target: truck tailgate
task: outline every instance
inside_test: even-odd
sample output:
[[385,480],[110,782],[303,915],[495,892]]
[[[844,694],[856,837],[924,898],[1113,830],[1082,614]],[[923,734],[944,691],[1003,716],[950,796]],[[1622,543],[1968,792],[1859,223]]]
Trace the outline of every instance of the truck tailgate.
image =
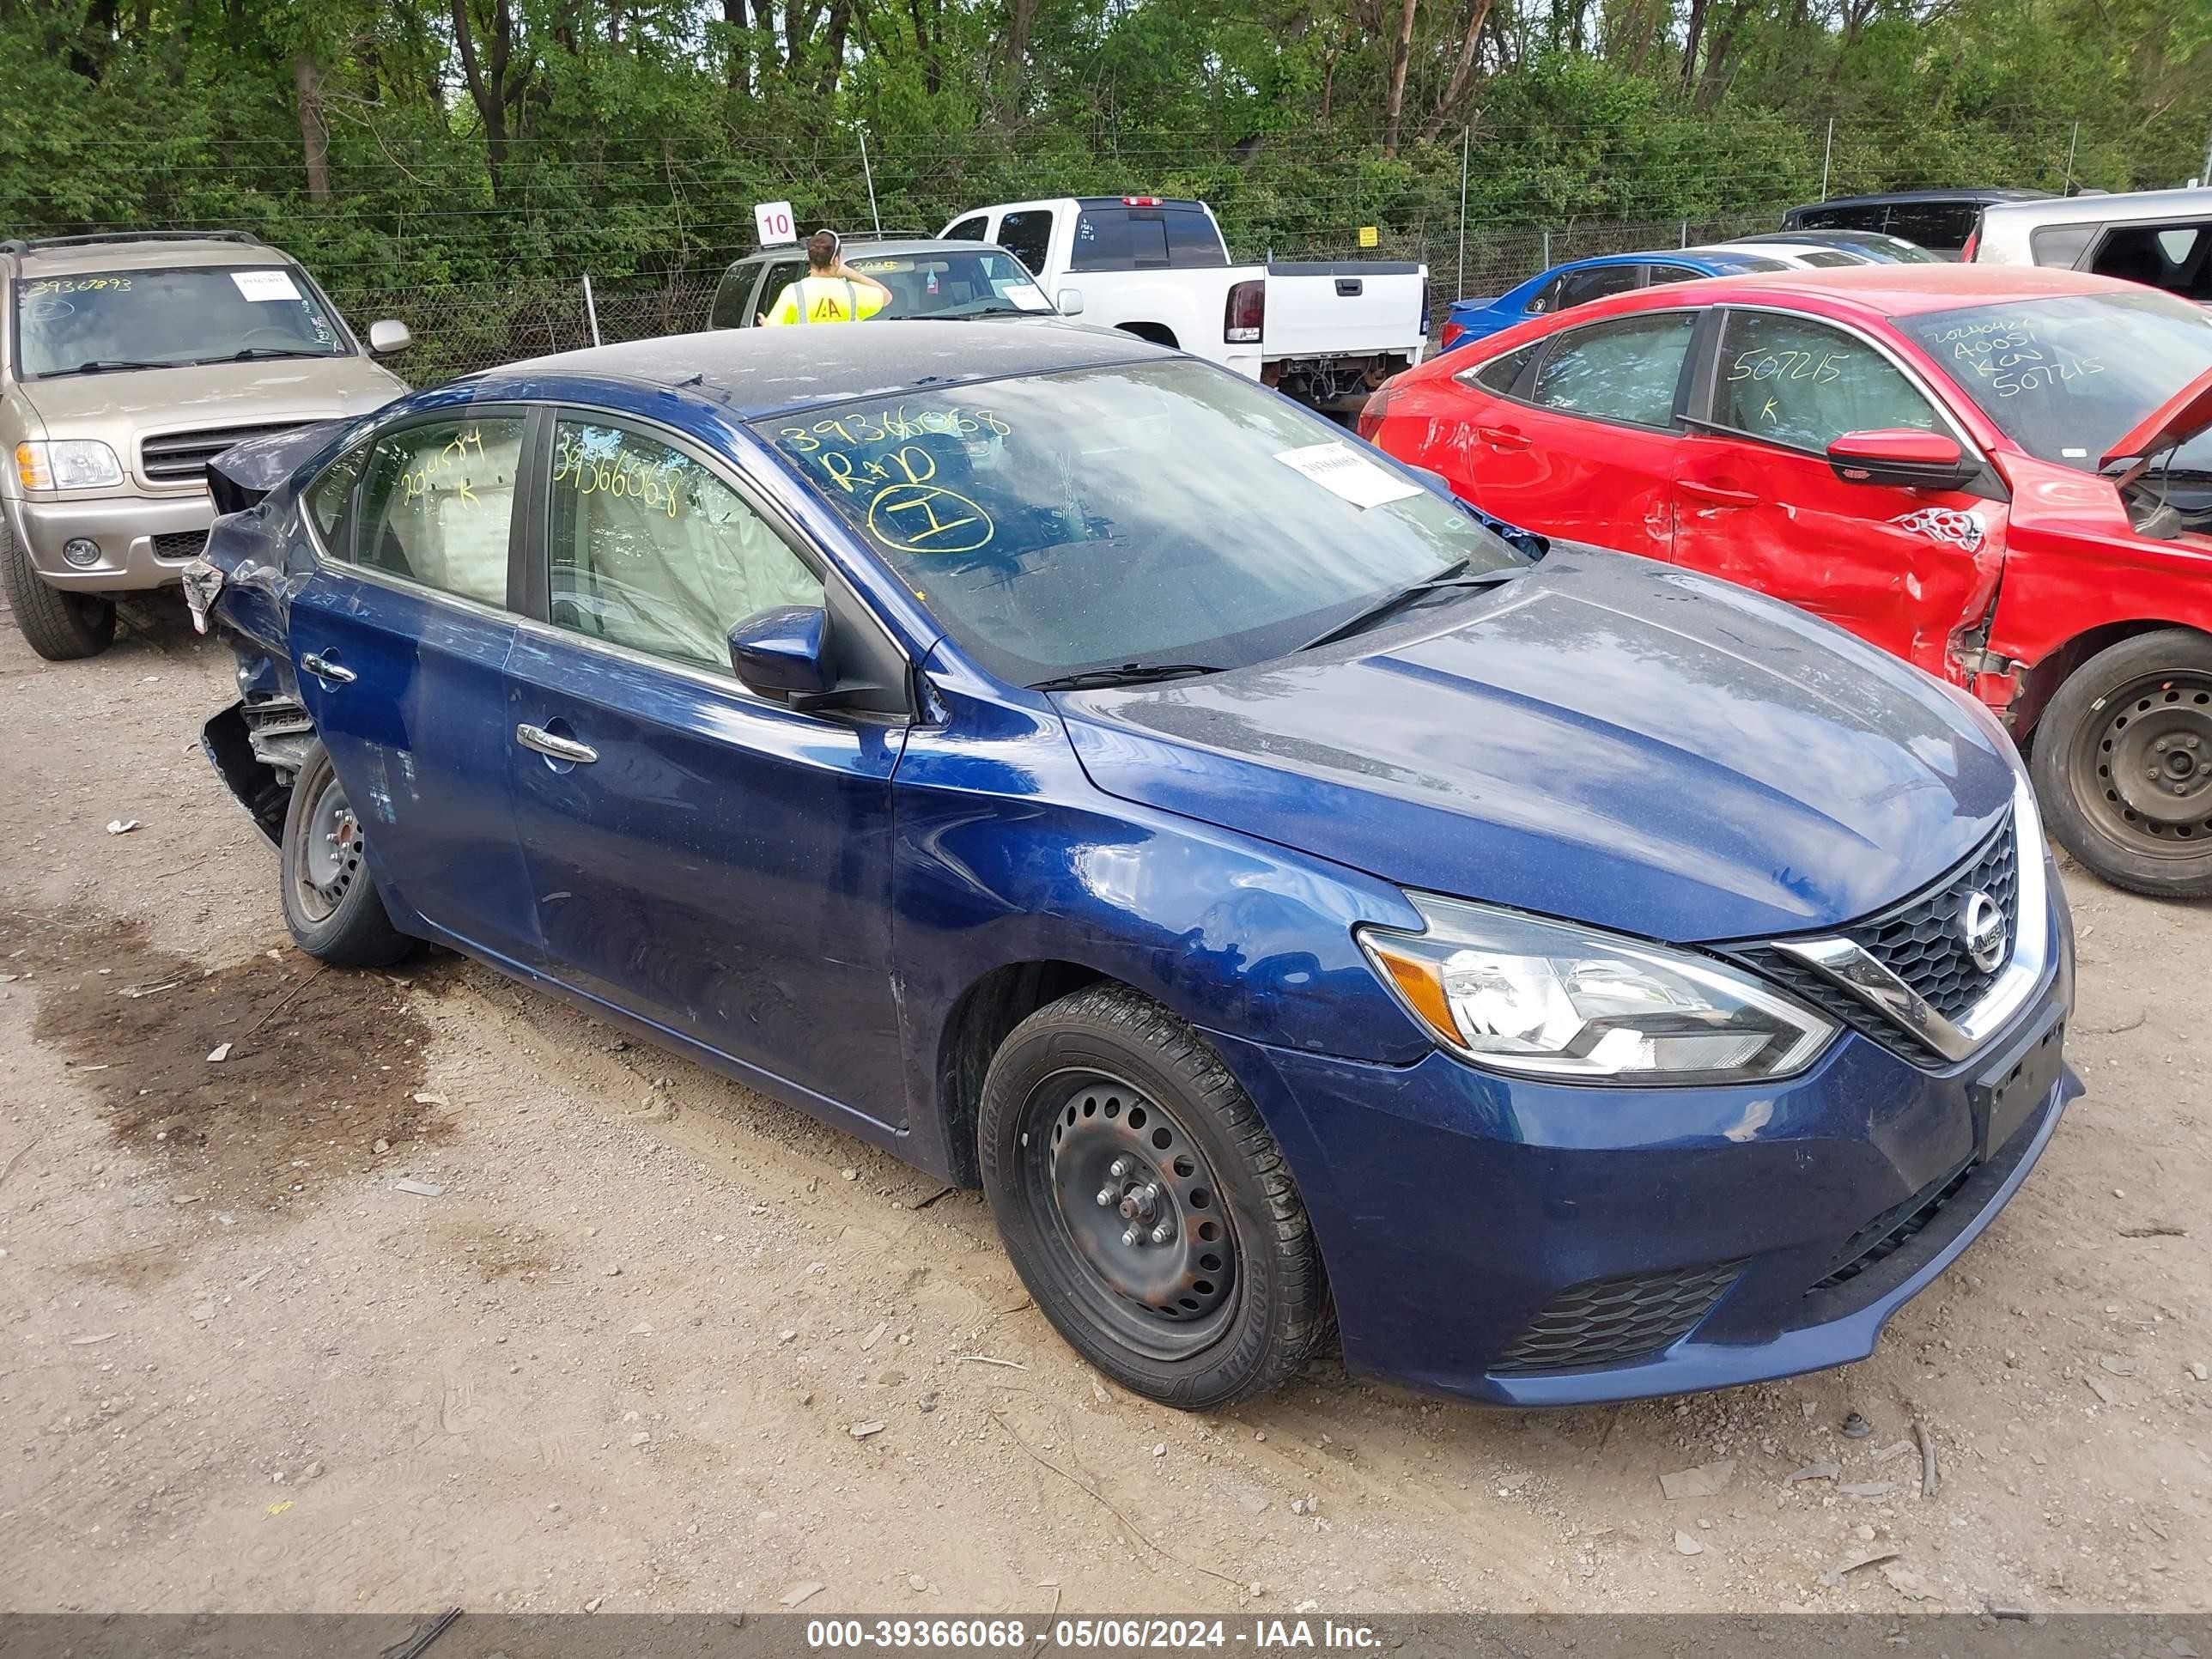
[[1426,268],[1419,264],[1376,261],[1270,264],[1267,275],[1262,356],[1269,360],[1390,352],[1411,355],[1422,346]]

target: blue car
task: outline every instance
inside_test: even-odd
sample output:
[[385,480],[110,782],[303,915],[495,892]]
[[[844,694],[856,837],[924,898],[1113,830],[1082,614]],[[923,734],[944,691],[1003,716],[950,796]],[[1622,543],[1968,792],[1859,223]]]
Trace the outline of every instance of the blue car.
[[222,517],[188,595],[236,645],[241,699],[208,724],[208,752],[277,850],[283,914],[300,947],[328,963],[379,965],[429,939],[559,994],[956,1183],[979,1185],[1035,1303],[1085,1358],[1130,1389],[1179,1407],[1209,1407],[1282,1382],[1337,1330],[1349,1364],[1480,1401],[1565,1405],[1741,1383],[1863,1358],[1887,1320],[1964,1250],[2026,1178],[2075,1088],[2062,1057],[2072,984],[2068,918],[2019,757],[1978,703],[1790,607],[1662,564],[1500,534],[1417,474],[1244,379],[1127,337],[1048,321],[1017,331],[951,321],[723,332],[598,349],[477,375],[343,423],[234,449],[215,466]]
[[1440,335],[1439,351],[1449,351],[1525,321],[1636,289],[1704,277],[1787,270],[1782,259],[1718,248],[1595,256],[1556,265],[1495,298],[1464,298],[1452,303]]

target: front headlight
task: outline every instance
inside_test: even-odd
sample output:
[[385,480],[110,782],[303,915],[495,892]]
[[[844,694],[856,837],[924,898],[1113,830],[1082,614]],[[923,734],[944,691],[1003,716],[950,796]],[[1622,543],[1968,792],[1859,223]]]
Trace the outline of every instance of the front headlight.
[[1706,958],[1577,926],[1434,895],[1408,895],[1428,926],[1419,934],[1368,926],[1357,933],[1375,967],[1417,1018],[1451,1051],[1486,1067],[1535,1077],[1603,1083],[1676,1084],[1754,1081],[1789,1076],[1808,1066],[1838,1034],[1838,1025],[1746,973]]
[[120,485],[125,478],[115,452],[106,443],[95,441],[58,440],[27,441],[16,445],[15,456],[20,481],[27,489],[73,489]]

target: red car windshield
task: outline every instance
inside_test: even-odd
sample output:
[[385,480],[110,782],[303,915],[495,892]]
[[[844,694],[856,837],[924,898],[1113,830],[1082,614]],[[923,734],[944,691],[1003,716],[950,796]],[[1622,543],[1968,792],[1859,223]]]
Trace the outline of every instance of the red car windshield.
[[[2156,291],[2056,296],[1896,318],[1895,326],[1930,356],[1974,404],[2023,449],[2041,459],[2093,472],[2105,453],[2154,410],[2212,366],[2212,312]],[[2169,464],[2174,471],[2212,470],[2212,436],[2201,435],[2179,448]]]

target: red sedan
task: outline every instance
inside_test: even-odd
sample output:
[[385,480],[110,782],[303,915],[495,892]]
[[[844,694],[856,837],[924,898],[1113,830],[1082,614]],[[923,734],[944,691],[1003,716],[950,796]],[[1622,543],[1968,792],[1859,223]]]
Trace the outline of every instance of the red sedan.
[[2140,286],[2068,272],[1974,265],[1904,264],[1723,278],[1640,290],[1520,325],[1395,377],[1368,404],[1360,431],[1398,458],[1443,475],[1462,497],[1517,526],[1711,573],[1802,605],[1980,698],[2029,752],[2047,821],[2069,851],[2114,884],[2159,896],[2212,896],[2212,313]]

